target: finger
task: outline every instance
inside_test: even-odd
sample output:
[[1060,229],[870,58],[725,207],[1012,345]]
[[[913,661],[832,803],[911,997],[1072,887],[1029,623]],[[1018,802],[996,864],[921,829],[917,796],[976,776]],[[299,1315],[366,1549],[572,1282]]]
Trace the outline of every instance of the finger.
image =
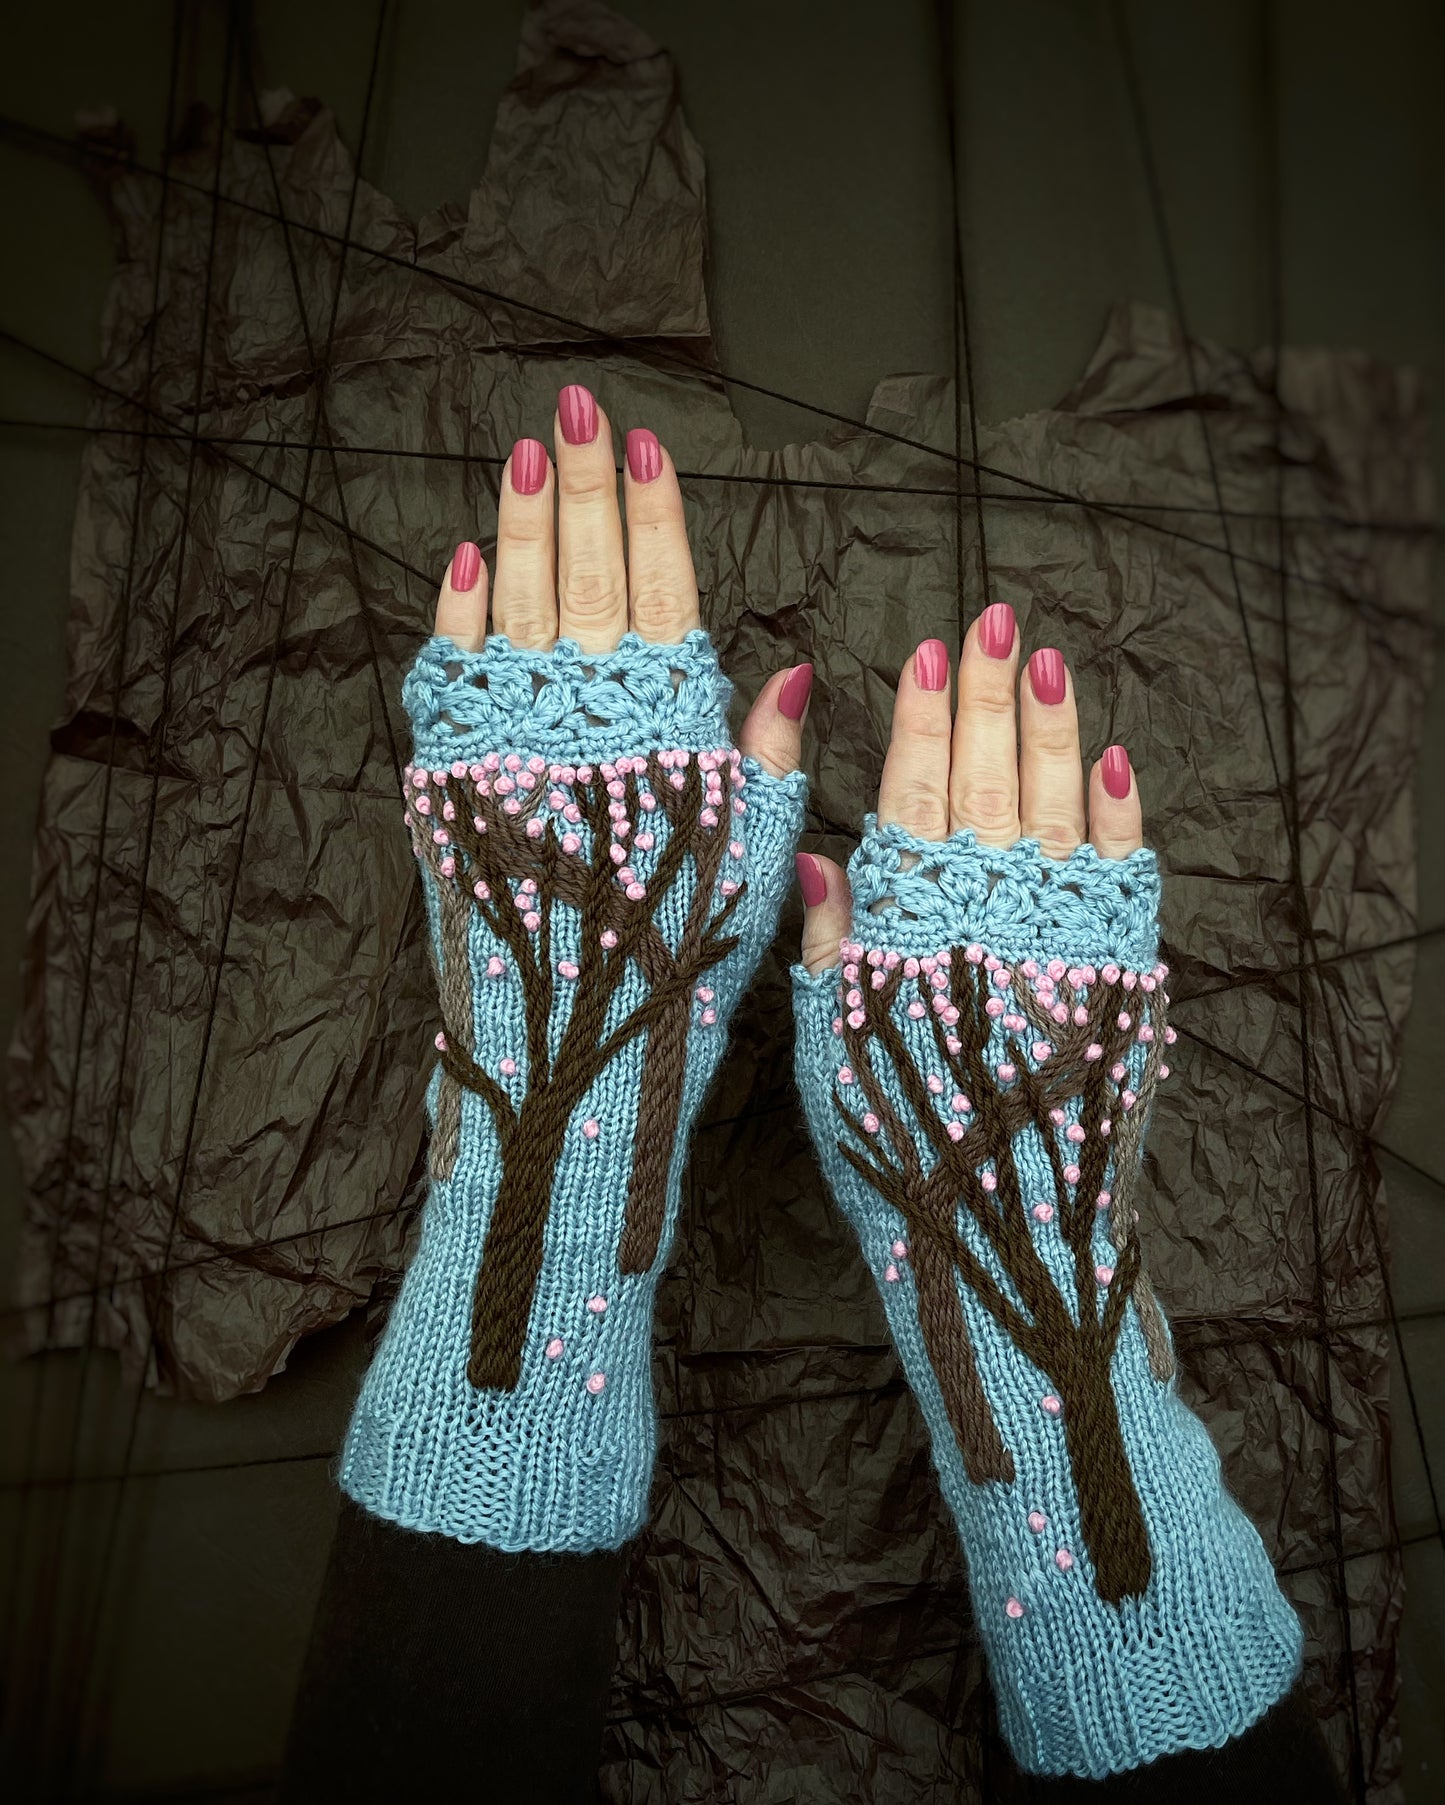
[[624,485],[627,534],[627,567],[631,628],[647,641],[674,645],[700,624],[699,600],[681,493],[672,459],[649,429],[633,429],[627,433]]
[[890,738],[880,785],[878,812],[880,826],[898,824],[922,838],[942,841],[948,835],[949,746],[951,727],[948,655],[942,642],[934,639],[921,643],[900,674]]
[[1086,830],[1083,778],[1076,707],[1071,681],[1061,653],[1051,647],[1035,651],[1028,663],[1028,679],[1021,687],[1021,739],[1020,778],[1022,833],[1038,840],[1045,856],[1065,859],[1077,848]]
[[771,676],[750,711],[738,736],[739,751],[756,759],[773,777],[782,777],[798,768],[801,755],[802,725],[807,711],[813,678],[813,666],[808,662]]
[[1090,840],[1102,857],[1123,858],[1142,846],[1142,808],[1137,785],[1127,751],[1121,744],[1108,748],[1092,768],[1089,789]]
[[957,712],[953,733],[949,804],[951,829],[973,828],[980,843],[996,846],[1012,844],[1019,836],[1019,774],[1015,699],[1020,639],[1013,609],[1008,603],[994,603],[987,607],[966,633],[960,657]]
[[813,854],[795,854],[795,868],[805,907],[801,959],[807,970],[814,975],[839,962],[840,942],[849,930],[851,918],[851,892],[845,872],[831,860]]
[[611,428],[589,390],[573,383],[560,391],[554,435],[558,488],[558,579],[559,633],[593,653],[616,648],[627,626],[627,585]]
[[457,545],[440,589],[434,628],[435,634],[448,636],[464,651],[480,650],[485,640],[488,586],[487,573],[478,546],[469,540]]
[[550,648],[557,636],[553,473],[545,447],[538,439],[518,439],[502,475],[499,494],[496,572],[492,603],[492,629],[522,648]]

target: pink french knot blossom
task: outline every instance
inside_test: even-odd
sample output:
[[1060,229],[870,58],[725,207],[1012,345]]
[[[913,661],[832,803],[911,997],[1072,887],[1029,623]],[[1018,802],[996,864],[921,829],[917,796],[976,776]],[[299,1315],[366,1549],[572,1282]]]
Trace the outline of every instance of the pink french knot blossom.
[[735,880],[723,879],[719,886],[721,894],[725,897],[729,897],[736,893],[740,886]]
[[514,798],[508,798],[503,805],[504,812],[509,815],[514,816],[520,813],[521,807],[521,803]]
[[1102,967],[1101,975],[1105,983],[1112,984],[1118,981],[1121,975],[1119,967],[1111,962]]
[[745,850],[743,842],[739,840],[734,840],[729,843],[729,856],[735,860],[741,860],[744,856]]
[[1005,1006],[1001,998],[990,995],[985,1004],[986,1013],[991,1017],[996,1018],[1004,1013]]
[[440,868],[441,874],[446,877],[454,877],[456,870],[456,863],[455,858],[449,856],[441,861]]
[[538,817],[533,817],[526,822],[525,832],[527,837],[533,839],[540,838],[544,832],[544,824]]
[[1001,967],[1002,962],[994,954],[986,954],[983,961],[986,970],[992,973],[996,973]]
[[1040,1040],[1034,1042],[1031,1049],[1034,1059],[1040,1062],[1046,1061],[1051,1056],[1054,1049],[1050,1042]]
[[1161,1064],[1158,1075],[1161,1081],[1168,1078],[1170,1074],[1170,1067],[1166,1064]]
[[504,963],[499,956],[494,955],[489,958],[486,969],[487,975],[493,978],[499,978],[503,976],[505,971]]
[[942,1077],[936,1073],[930,1073],[927,1078],[927,1087],[934,1096],[943,1094],[944,1085]]
[[909,1004],[907,1012],[912,1019],[923,1019],[927,1014],[927,1009],[921,1000],[916,999]]
[[1138,976],[1133,970],[1125,970],[1122,974],[1122,983],[1126,991],[1134,989],[1138,981]]
[[633,881],[626,886],[626,895],[633,901],[643,900],[646,894],[646,888],[641,882]]
[[1121,1011],[1117,1018],[1117,1025],[1120,1030],[1126,1030],[1132,1026],[1132,1018],[1128,1011]]
[[568,981],[575,980],[579,975],[579,967],[573,962],[569,960],[562,960],[558,962],[557,969],[560,976]]
[[848,1025],[856,1030],[864,1026],[866,1019],[864,1012],[860,1009],[852,1009],[847,1016]]
[[1109,1208],[1112,1201],[1112,1193],[1108,1190],[1101,1190],[1098,1194],[1096,1201],[1096,1209],[1103,1210]]
[[508,753],[503,760],[505,768],[508,772],[515,773],[521,770],[523,766],[523,761],[517,753]]
[[1075,1007],[1072,1018],[1075,1025],[1082,1026],[1086,1024],[1088,1020],[1088,1015],[1086,1007],[1082,1004]]
[[1101,1286],[1106,1286],[1112,1281],[1114,1274],[1114,1267],[1101,1263],[1095,1267],[1095,1275],[1098,1282]]
[[700,1019],[702,1026],[710,1026],[715,1025],[717,1018],[717,1010],[713,1007],[706,1007],[701,1014]]
[[946,1130],[950,1138],[955,1141],[962,1141],[965,1131],[962,1125],[954,1119],[946,1124]]
[[890,1251],[895,1259],[902,1260],[908,1258],[908,1246],[902,1239],[895,1239],[891,1245]]
[[879,1119],[873,1112],[869,1111],[862,1116],[862,1126],[867,1133],[874,1134],[878,1132],[880,1125]]
[[946,1037],[946,1045],[949,1052],[956,1055],[962,1051],[962,1045],[961,1040],[956,1036],[950,1035]]
[[1177,1040],[1177,1030],[1171,1026],[1167,1026],[1165,1030],[1164,1038],[1166,1045],[1174,1045]]
[[504,1057],[499,1064],[499,1069],[504,1076],[514,1076],[517,1070],[516,1060],[510,1057]]
[[1008,1082],[1016,1077],[1016,1067],[1011,1062],[1002,1062],[997,1067],[997,1074],[1001,1082]]
[[854,1082],[854,1074],[850,1066],[845,1064],[838,1071],[838,1083],[845,1086],[850,1085]]
[[635,836],[634,844],[637,849],[644,852],[652,850],[655,844],[655,836],[649,831],[644,831]]
[[562,837],[561,844],[562,849],[565,853],[574,854],[579,851],[582,843],[580,837],[574,833],[567,833]]
[[585,1137],[590,1140],[596,1140],[600,1133],[600,1123],[595,1119],[587,1119],[582,1125],[582,1131]]
[[1116,1082],[1120,1081],[1126,1076],[1127,1068],[1124,1062],[1118,1062],[1110,1068],[1110,1076]]
[[980,1182],[984,1192],[993,1193],[997,1188],[997,1176],[991,1171],[986,1171],[981,1175]]
[[886,1283],[895,1283],[899,1281],[900,1275],[897,1265],[890,1261],[885,1268],[883,1276]]
[[1054,958],[1048,962],[1047,970],[1049,977],[1055,981],[1064,976],[1067,968],[1064,961],[1059,958]]
[[1125,1089],[1122,1094],[1121,1099],[1122,1105],[1125,1110],[1132,1108],[1137,1100],[1136,1094],[1130,1089]]
[[1091,1043],[1085,1050],[1084,1056],[1086,1060],[1093,1061],[1102,1057],[1104,1049],[1100,1043]]
[[970,1101],[966,1095],[960,1092],[954,1095],[951,1101],[950,1107],[955,1114],[961,1114],[969,1112],[972,1106]]
[[1081,1144],[1086,1138],[1086,1131],[1081,1124],[1070,1124],[1066,1130],[1066,1138],[1070,1143]]
[[1101,1120],[1099,1132],[1102,1138],[1107,1138],[1111,1132],[1112,1124],[1111,1118],[1106,1117]]
[[971,943],[965,949],[965,958],[974,965],[981,963],[984,957],[984,951],[981,945],[977,943]]
[[1020,968],[1025,977],[1031,980],[1037,977],[1040,969],[1036,960],[1029,958],[1023,961]]
[[418,813],[424,815],[429,815],[431,811],[431,805],[430,798],[424,794],[415,798],[415,808]]
[[1064,1176],[1067,1183],[1076,1185],[1080,1176],[1080,1168],[1074,1164],[1064,1166]]
[[1145,1043],[1152,1042],[1154,1038],[1154,1029],[1150,1024],[1146,1023],[1140,1025],[1137,1036],[1138,1040]]
[[473,886],[474,893],[479,901],[486,901],[490,899],[491,893],[489,888],[484,880],[478,879]]
[[541,917],[539,913],[533,910],[528,910],[523,917],[523,926],[529,932],[537,932],[541,925]]
[[1065,1111],[1059,1107],[1052,1107],[1049,1112],[1050,1120],[1057,1126],[1062,1126],[1066,1119]]
[[439,1031],[435,1037],[434,1044],[439,1051],[445,1051],[447,1048],[447,1039],[444,1031]]
[[612,928],[604,929],[599,938],[599,942],[604,949],[611,950],[618,945],[618,936]]
[[1031,1212],[1034,1218],[1042,1223],[1047,1223],[1053,1220],[1055,1213],[1055,1209],[1053,1205],[1047,1202],[1039,1202],[1034,1205]]

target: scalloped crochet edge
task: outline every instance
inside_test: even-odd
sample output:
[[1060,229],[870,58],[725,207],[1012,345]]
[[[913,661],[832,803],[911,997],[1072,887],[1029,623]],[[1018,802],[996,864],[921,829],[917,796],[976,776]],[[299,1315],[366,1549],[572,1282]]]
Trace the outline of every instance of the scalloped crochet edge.
[[566,637],[545,651],[515,647],[505,635],[491,636],[479,652],[463,651],[448,635],[435,635],[422,645],[403,681],[403,702],[412,724],[418,762],[442,766],[506,746],[559,757],[569,754],[594,759],[647,747],[677,747],[699,751],[730,742],[725,714],[732,691],[706,630],[693,629],[680,644],[656,644],[629,631],[611,653],[589,653]]
[[1142,846],[1122,859],[1107,858],[1086,841],[1063,861],[1044,854],[1037,838],[1022,838],[1005,848],[982,845],[972,829],[961,829],[942,842],[924,840],[899,826],[879,827],[875,813],[866,816],[864,838],[848,863],[854,904],[853,934],[863,945],[913,953],[935,952],[946,945],[976,942],[1003,959],[1056,957],[1136,968],[1150,967],[1158,959],[1161,882],[1155,850]]

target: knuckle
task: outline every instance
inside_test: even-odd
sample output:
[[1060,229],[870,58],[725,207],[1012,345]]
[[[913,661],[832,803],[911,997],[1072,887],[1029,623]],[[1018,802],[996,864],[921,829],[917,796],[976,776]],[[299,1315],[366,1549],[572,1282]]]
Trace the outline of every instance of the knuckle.
[[1011,827],[1017,821],[1017,804],[1012,790],[1001,784],[968,784],[959,791],[955,804],[956,816],[963,825],[996,833]]
[[610,460],[596,460],[589,458],[579,463],[575,459],[559,460],[558,484],[560,493],[565,499],[583,503],[605,501],[616,504],[618,475]]
[[980,684],[970,688],[960,704],[960,713],[990,720],[1005,719],[1012,720],[1015,712],[1015,701],[1012,687],[998,688],[988,685]]
[[1026,837],[1037,839],[1045,855],[1056,857],[1067,857],[1081,842],[1083,824],[1066,816],[1053,815],[1030,821]]
[[684,606],[676,591],[668,587],[647,585],[633,587],[631,598],[631,611],[634,625],[647,637],[657,637],[657,630],[672,627],[684,618]]
[[500,512],[499,523],[497,557],[504,557],[507,546],[538,547],[549,539],[552,531],[551,509],[509,505]]
[[626,603],[624,593],[616,575],[610,571],[574,569],[568,572],[562,588],[562,604],[567,613],[586,618],[604,617],[624,612]]
[[942,839],[947,835],[948,819],[946,802],[944,796],[920,787],[911,787],[903,792],[892,812],[892,817],[909,832],[923,838]]

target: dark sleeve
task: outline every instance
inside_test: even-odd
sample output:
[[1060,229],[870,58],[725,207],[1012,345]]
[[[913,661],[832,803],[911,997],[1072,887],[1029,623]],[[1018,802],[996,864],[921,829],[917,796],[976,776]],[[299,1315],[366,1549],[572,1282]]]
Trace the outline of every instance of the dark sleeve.
[[1218,1750],[1181,1752],[1103,1781],[1033,1778],[1028,1796],[1029,1805],[1192,1805],[1345,1805],[1345,1794],[1326,1749],[1319,1725],[1300,1684],[1243,1735]]
[[596,1798],[595,1776],[612,1664],[624,1553],[516,1555],[397,1528],[344,1499],[295,1704],[279,1792],[282,1805],[445,1798],[526,1799],[529,1805],[575,1805]]

